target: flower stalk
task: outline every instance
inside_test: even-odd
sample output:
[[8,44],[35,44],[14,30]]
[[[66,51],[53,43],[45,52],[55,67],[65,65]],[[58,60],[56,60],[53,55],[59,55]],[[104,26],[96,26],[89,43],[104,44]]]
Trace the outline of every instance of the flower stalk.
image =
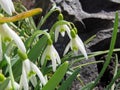
[[13,89],[14,90],[16,90],[14,83],[15,82],[13,74],[12,69],[10,58],[10,56],[9,58],[6,54],[5,57],[8,63],[9,73],[11,81],[11,85]]

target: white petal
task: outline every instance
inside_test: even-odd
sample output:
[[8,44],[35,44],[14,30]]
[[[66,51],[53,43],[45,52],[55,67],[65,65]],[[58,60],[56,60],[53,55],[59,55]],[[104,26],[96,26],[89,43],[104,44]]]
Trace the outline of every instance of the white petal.
[[46,81],[47,83],[48,81],[47,75],[46,74],[44,77]]
[[19,90],[20,86],[17,82],[14,82],[15,88],[18,90]]
[[20,50],[24,53],[26,53],[26,49],[24,44],[18,35],[5,23],[6,24],[2,24],[2,26],[4,30],[15,42]]
[[80,43],[84,48],[84,44],[80,37],[77,35],[76,34],[76,38]]
[[66,47],[63,54],[64,56],[66,54],[71,46],[71,40]]
[[41,58],[41,65],[43,65],[46,58],[46,56],[48,49],[47,51],[48,46],[47,46],[44,51]]
[[57,42],[59,35],[60,27],[58,27],[60,26],[56,27],[55,32],[55,42]]
[[80,46],[79,45],[79,49],[82,53],[87,60],[88,58],[85,48],[83,48]]
[[1,36],[0,34],[0,61],[2,61],[3,57],[2,47],[2,43]]
[[29,90],[28,81],[27,80],[27,76],[25,71],[23,67],[22,72],[22,73],[20,81],[20,90],[22,90],[23,87],[24,89],[25,90]]
[[15,12],[15,10],[12,0],[9,0],[10,3],[9,3],[11,11],[11,12]]
[[29,59],[27,59],[23,61],[23,67],[26,73],[28,74],[31,70],[30,62]]
[[36,72],[42,84],[45,85],[47,83],[43,75],[37,66],[31,62],[31,66],[34,72],[35,71]]
[[54,53],[52,51],[51,54],[52,66],[54,73],[56,70],[56,65],[57,67],[55,56],[54,58]]
[[71,39],[70,30],[70,28],[66,25],[64,25],[64,29],[65,29],[70,39]]
[[59,55],[57,51],[52,44],[52,49],[55,55],[56,59],[59,65],[60,64],[61,64],[60,56]]
[[0,4],[4,11],[10,15],[12,15],[12,12],[15,12],[14,6],[11,0],[0,0]]
[[64,37],[65,36],[65,32],[61,32],[61,36]]
[[8,89],[12,88],[11,81],[12,80],[10,80],[6,88],[6,90],[10,90]]
[[88,58],[88,57],[83,43],[81,39],[79,38],[77,38],[76,41],[78,45],[79,50],[80,50],[85,57],[87,60]]
[[4,29],[3,24],[0,24],[0,31],[1,39],[3,40],[7,38],[11,38],[10,37],[6,31]]
[[36,87],[37,83],[37,78],[33,75],[30,79],[31,82],[34,87]]

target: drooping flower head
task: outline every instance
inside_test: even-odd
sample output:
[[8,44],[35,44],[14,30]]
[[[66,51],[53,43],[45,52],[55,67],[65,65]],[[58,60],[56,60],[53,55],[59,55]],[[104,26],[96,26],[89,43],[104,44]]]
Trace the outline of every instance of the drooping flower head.
[[13,40],[20,50],[24,53],[26,53],[26,49],[24,44],[20,37],[5,23],[4,24],[0,24],[0,42],[1,40],[0,45],[0,51],[1,49],[0,53],[0,57],[1,59],[0,60],[2,60],[2,42],[1,44],[2,40],[6,41],[7,40]]
[[83,43],[79,36],[77,34],[75,30],[71,30],[71,35],[72,39],[71,37],[70,41],[66,47],[64,52],[64,56],[68,51],[70,47],[72,51],[73,50],[76,55],[78,53],[78,51],[82,51],[80,52],[86,57],[84,58],[88,59],[88,57]]
[[[9,41],[13,40],[20,50],[24,53],[26,53],[26,49],[24,44],[20,37],[16,34],[17,33],[13,31],[7,24],[8,23],[2,23],[4,24],[0,24],[0,62],[2,59],[2,55],[3,57],[2,52],[2,41]],[[1,13],[0,16],[0,17],[4,17]]]
[[14,40],[14,41],[18,47],[22,52],[26,53],[26,49],[23,42],[19,36],[5,23],[4,24],[0,24],[0,34],[3,39],[7,39],[5,38],[9,39]]
[[24,59],[22,66],[23,64],[22,69],[22,73],[20,81],[20,89],[23,88],[25,89],[23,90],[29,90],[29,84],[28,86],[29,81],[29,78],[33,75],[37,75],[39,78],[43,86],[44,85],[47,83],[47,82],[42,73],[37,66],[28,59],[26,59],[25,61]]
[[61,64],[61,61],[58,53],[54,46],[53,47],[52,40],[50,38],[48,41],[48,44],[45,49],[42,55],[41,60],[41,65],[43,65],[45,60],[52,60],[52,65],[53,71],[56,71],[57,64]]
[[0,0],[0,4],[3,9],[7,14],[12,15],[12,12],[15,12],[14,6],[12,0]]
[[[55,31],[55,42],[57,42],[59,36],[59,32],[63,38],[65,35],[65,33],[66,31],[69,37],[70,38],[71,38],[70,33],[70,31],[69,22],[63,20],[63,15],[61,13],[58,15],[58,19],[59,21],[55,23],[59,23],[60,24],[56,26]],[[63,23],[64,21],[64,25]],[[61,23],[62,23],[62,24],[61,25]]]
[[69,29],[68,25],[60,25],[56,27],[55,30],[55,42],[57,42],[59,36],[59,32],[63,38],[65,35],[65,30],[70,38],[71,38],[70,33],[70,27]]

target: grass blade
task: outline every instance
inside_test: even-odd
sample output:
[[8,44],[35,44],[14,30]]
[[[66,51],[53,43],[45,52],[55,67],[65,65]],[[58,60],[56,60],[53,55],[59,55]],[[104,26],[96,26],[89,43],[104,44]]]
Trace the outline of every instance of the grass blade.
[[118,28],[118,19],[119,21],[118,16],[118,12],[116,12],[115,17],[114,29],[113,32],[110,46],[109,52],[105,62],[101,71],[99,75],[95,81],[95,83],[91,86],[90,90],[94,90],[93,89],[99,81],[101,77],[102,77],[108,65],[109,65],[110,61],[113,51],[116,41],[117,34]]

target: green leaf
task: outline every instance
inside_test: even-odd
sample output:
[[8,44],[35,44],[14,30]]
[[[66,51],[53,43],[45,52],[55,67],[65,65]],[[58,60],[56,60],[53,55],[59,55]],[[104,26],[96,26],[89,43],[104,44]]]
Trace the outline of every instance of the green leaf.
[[80,68],[78,68],[78,69],[74,71],[72,75],[65,81],[64,81],[58,90],[67,90],[67,88],[71,86],[73,81],[76,77],[78,74],[80,70]]
[[30,48],[30,47],[34,41],[36,37],[42,35],[41,31],[43,30],[38,30],[34,32],[33,35],[26,40],[25,45],[27,49]]
[[12,68],[15,81],[18,81],[21,75],[22,71],[22,60],[19,59],[13,66]]
[[43,50],[46,46],[47,41],[47,37],[45,36],[44,36],[39,39],[39,40],[33,47],[28,54],[28,56],[31,61],[35,61],[41,54]]
[[106,69],[110,62],[111,58],[114,48],[116,41],[117,34],[118,28],[118,20],[119,22],[118,16],[118,12],[116,12],[115,17],[114,28],[111,41],[108,55],[102,69],[99,75],[95,81],[95,83],[91,86],[90,90],[94,90],[93,89],[99,81],[103,75]]
[[42,90],[55,90],[56,87],[60,82],[63,78],[67,70],[68,66],[68,62],[64,62],[56,71],[53,76],[52,76],[48,82],[43,88]]
[[0,90],[5,90],[5,89],[8,85],[10,79],[8,77],[4,82],[0,83]]

